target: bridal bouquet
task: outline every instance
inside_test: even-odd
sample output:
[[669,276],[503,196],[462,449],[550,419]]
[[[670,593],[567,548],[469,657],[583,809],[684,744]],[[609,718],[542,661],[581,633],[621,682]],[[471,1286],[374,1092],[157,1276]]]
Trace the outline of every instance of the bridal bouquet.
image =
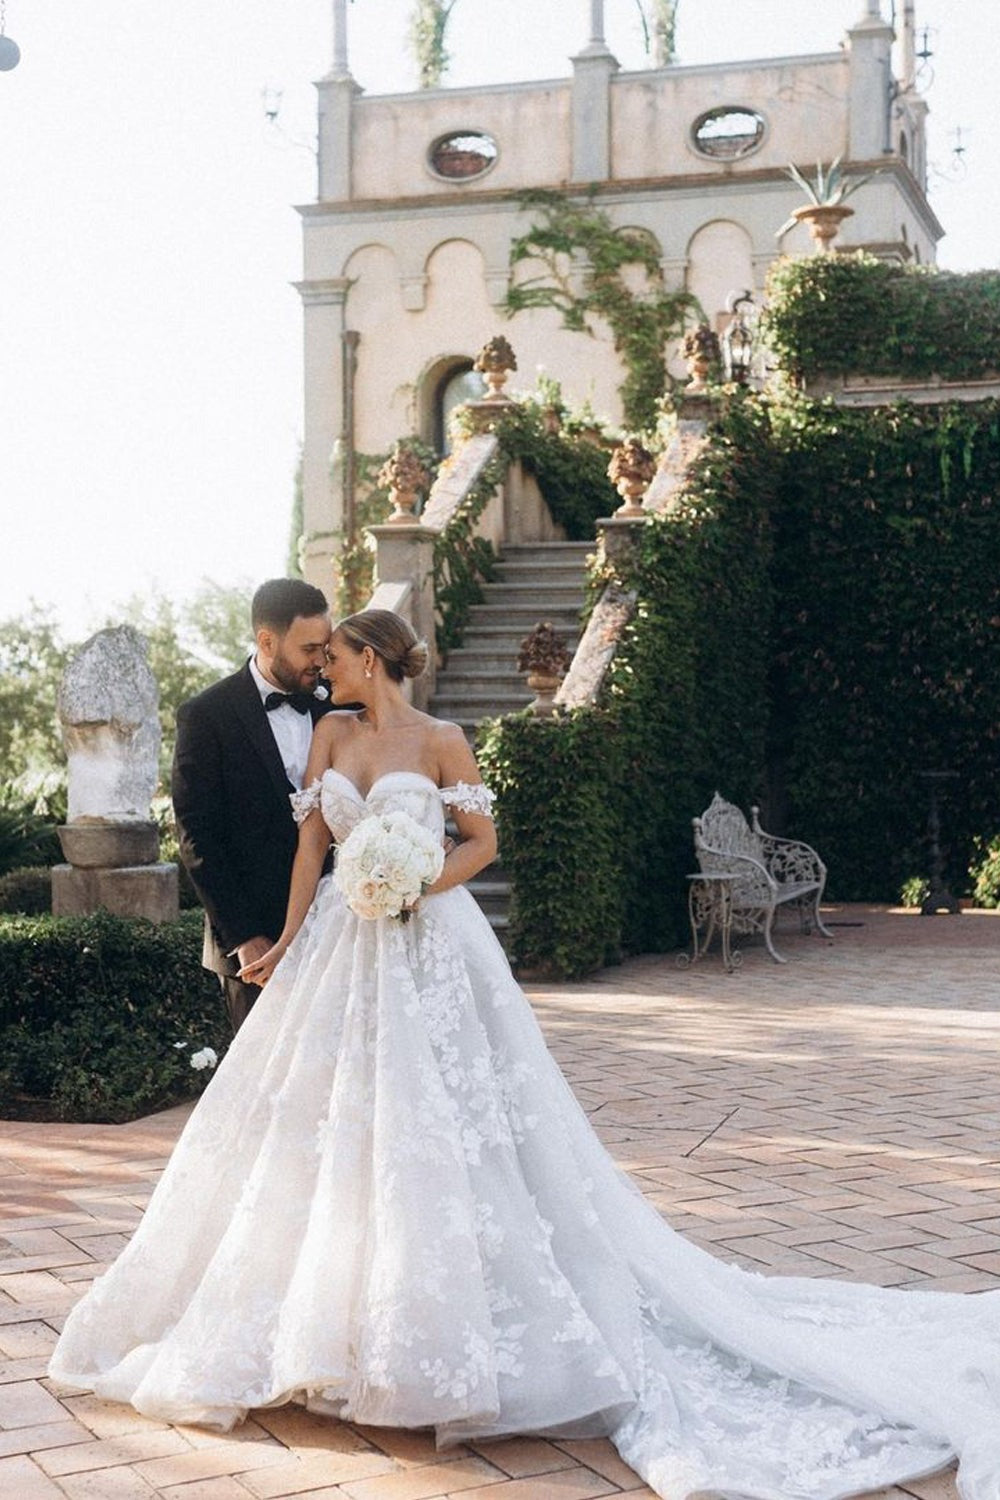
[[344,895],[351,911],[368,921],[387,916],[408,920],[411,907],[440,874],[444,860],[444,852],[439,840],[403,810],[368,816],[358,823],[339,848],[334,875],[335,883]]

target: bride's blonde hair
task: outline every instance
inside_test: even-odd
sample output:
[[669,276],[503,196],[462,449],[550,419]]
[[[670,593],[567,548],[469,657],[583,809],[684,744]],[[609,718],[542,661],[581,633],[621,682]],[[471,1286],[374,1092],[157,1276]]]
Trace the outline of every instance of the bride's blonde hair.
[[426,643],[418,638],[409,623],[391,610],[369,609],[349,616],[339,622],[335,630],[358,655],[368,645],[382,661],[391,680],[400,683],[405,677],[416,678],[427,668],[428,650]]

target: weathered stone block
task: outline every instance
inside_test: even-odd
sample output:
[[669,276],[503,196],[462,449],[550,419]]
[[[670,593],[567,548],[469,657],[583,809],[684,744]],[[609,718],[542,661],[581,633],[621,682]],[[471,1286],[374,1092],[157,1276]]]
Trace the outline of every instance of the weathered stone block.
[[178,872],[175,864],[152,864],[116,869],[78,868],[68,865],[58,865],[52,868],[52,910],[54,916],[81,916],[103,909],[119,916],[145,918],[154,922],[173,921],[179,917]]

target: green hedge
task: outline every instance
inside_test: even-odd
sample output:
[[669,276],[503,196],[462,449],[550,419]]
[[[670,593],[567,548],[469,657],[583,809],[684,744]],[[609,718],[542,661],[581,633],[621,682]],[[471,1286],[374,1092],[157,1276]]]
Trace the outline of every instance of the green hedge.
[[941,790],[942,841],[956,892],[965,888],[977,841],[1000,830],[1000,407],[997,402],[853,410],[799,400],[776,409],[772,444],[776,494],[775,587],[782,604],[776,620],[770,755],[785,784],[789,823],[819,848],[829,867],[831,890],[842,899],[890,899],[908,877],[927,872],[927,787],[918,772],[949,769],[958,775]]
[[0,914],[42,915],[51,911],[51,869],[47,866],[30,866],[14,869],[0,877]]
[[762,336],[784,371],[803,378],[850,373],[959,380],[979,378],[1000,370],[1000,271],[956,274],[932,267],[901,266],[858,254],[777,260],[769,274]]
[[190,1055],[208,1045],[221,1057],[230,1035],[218,982],[200,964],[202,922],[198,913],[184,914],[178,922],[160,925],[99,914],[82,918],[18,917],[0,919],[0,1116],[114,1122],[137,1117],[196,1094],[211,1073],[192,1070]]
[[618,876],[621,839],[619,736],[606,714],[582,710],[542,719],[525,713],[487,722],[480,731],[479,757],[485,779],[498,796],[498,827],[501,861],[511,880],[510,943],[515,960],[523,967],[576,976],[619,958],[624,896]]
[[501,449],[508,461],[520,461],[537,481],[554,521],[565,529],[567,540],[594,540],[596,520],[611,514],[621,502],[607,472],[610,454],[606,448],[577,433],[561,431],[553,433],[546,429],[543,409],[539,402],[527,398],[506,411],[495,429]]
[[685,873],[693,867],[691,817],[701,811],[715,787],[743,802],[760,795],[764,780],[770,604],[768,507],[771,483],[767,408],[736,396],[726,408],[681,510],[649,521],[638,532],[634,558],[602,573],[638,593],[637,616],[617,655],[604,705],[536,721],[522,715],[495,721],[484,734],[480,753],[486,778],[496,789],[502,858],[513,882],[512,946],[518,961],[572,975],[585,972],[623,951],[664,950],[684,940]]

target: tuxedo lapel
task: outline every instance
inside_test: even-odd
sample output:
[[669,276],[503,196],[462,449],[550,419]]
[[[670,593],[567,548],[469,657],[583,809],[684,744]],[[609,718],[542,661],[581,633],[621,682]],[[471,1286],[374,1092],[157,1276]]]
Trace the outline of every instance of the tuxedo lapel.
[[289,784],[278,747],[267,721],[267,717],[258,690],[249,670],[246,665],[234,680],[233,707],[245,730],[248,742],[261,758],[278,795],[287,806],[289,791]]

